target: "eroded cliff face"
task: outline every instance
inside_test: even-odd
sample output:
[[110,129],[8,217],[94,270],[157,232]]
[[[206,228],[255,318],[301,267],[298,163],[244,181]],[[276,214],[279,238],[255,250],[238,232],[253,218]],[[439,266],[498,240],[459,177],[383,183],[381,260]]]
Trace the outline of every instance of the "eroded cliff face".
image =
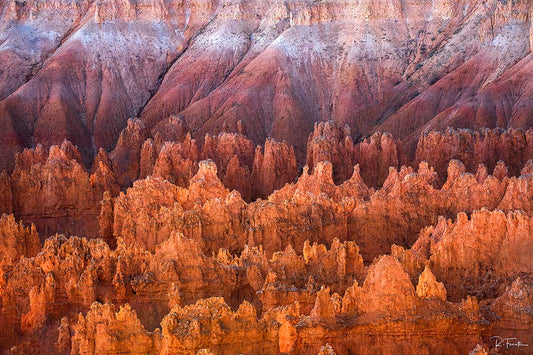
[[521,353],[533,345],[533,157],[532,112],[531,0],[418,1],[197,0],[185,1],[36,1],[0,0],[0,237],[0,352],[58,354],[280,354],[348,354],[405,353],[486,354],[498,352],[493,336],[517,338],[509,352]]
[[13,215],[7,215],[3,214],[0,219],[1,237],[1,246],[0,263],[8,265],[7,264],[15,263],[21,256],[29,257],[34,256],[39,252],[41,247],[39,242],[38,235],[34,225],[30,227],[25,227],[21,222],[17,223]]
[[183,51],[191,37],[207,23],[217,6],[216,2],[154,2],[114,1],[102,3],[89,0],[74,2],[56,1],[23,3],[15,1],[2,2],[2,41],[6,44],[2,49],[2,62],[8,70],[3,71],[0,112],[3,130],[6,134],[2,141],[2,168],[9,165],[9,155],[33,143],[48,147],[68,139],[78,146],[86,165],[90,162],[100,146],[108,150],[114,147],[128,119],[137,116],[158,86],[160,77]]
[[141,120],[133,120],[121,134],[118,145],[110,153],[117,180],[123,188],[130,187],[135,180],[150,176],[162,178],[184,188],[188,187],[191,179],[197,173],[200,160],[211,160],[215,162],[219,179],[231,190],[237,190],[247,202],[260,198],[266,198],[274,191],[295,180],[298,173],[298,166],[293,148],[282,142],[268,139],[263,147],[254,145],[252,141],[241,133],[220,132],[212,135],[206,134],[202,142],[197,142],[181,118],[171,117],[162,125],[158,125],[149,134]]
[[[491,176],[485,166],[480,165],[473,175],[460,161],[441,158],[440,163],[448,165],[445,181],[426,162],[421,162],[417,170],[404,166],[399,171],[391,167],[379,190],[368,188],[359,165],[352,169],[351,177],[340,185],[335,184],[335,171],[346,170],[346,163],[341,154],[333,153],[331,146],[319,150],[316,145],[311,144],[309,161],[314,163],[312,173],[306,166],[297,182],[281,187],[296,176],[296,163],[293,151],[283,143],[270,142],[263,148],[256,148],[252,159],[252,143],[241,135],[224,133],[208,138],[200,153],[196,141],[187,133],[180,142],[163,142],[159,136],[145,140],[134,159],[137,164],[125,164],[115,168],[117,150],[126,154],[129,150],[122,145],[109,156],[101,150],[90,175],[83,170],[77,150],[66,142],[61,148],[28,150],[19,156],[15,170],[9,178],[5,173],[5,212],[14,212],[17,217],[35,223],[43,238],[56,232],[94,237],[99,235],[112,244],[117,236],[136,242],[151,250],[174,231],[180,231],[189,238],[203,242],[207,252],[223,247],[235,252],[242,251],[245,242],[251,245],[262,245],[270,254],[291,244],[300,249],[306,239],[329,244],[336,237],[342,240],[356,240],[367,262],[389,250],[391,243],[407,247],[413,244],[421,228],[434,223],[439,215],[454,219],[458,212],[470,213],[481,208],[531,211],[530,164],[525,165],[520,177],[508,177],[509,170],[503,162],[497,162]],[[365,141],[354,147],[369,154],[361,158],[361,162],[386,161],[392,150],[374,149]],[[120,187],[114,177],[124,171],[132,179],[142,170],[151,177],[141,180],[117,197]],[[202,162],[200,156],[221,160],[222,172],[214,162]],[[249,201],[277,188],[281,188],[264,200]],[[488,160],[494,161],[500,153],[493,150],[486,153]],[[365,163],[366,172],[380,171],[375,164]],[[334,126],[319,125],[318,130],[332,130]],[[328,136],[315,134],[309,142],[317,142],[314,138]],[[383,135],[381,141],[394,142]],[[142,139],[137,139],[135,147],[140,147]],[[64,177],[52,179],[46,177],[55,175]],[[315,151],[321,151],[322,158],[316,156]],[[376,159],[376,154],[382,154],[385,158]],[[321,161],[330,157],[336,162]],[[100,204],[106,191],[109,196]],[[248,168],[253,163],[251,174]]]
[[[262,144],[270,137],[294,147],[299,163],[305,160],[306,140],[316,122],[334,121],[350,128],[354,139],[371,136],[378,131],[393,133],[410,157],[414,156],[417,138],[423,132],[448,128],[530,128],[531,105],[527,99],[531,93],[531,4],[529,0],[511,1],[353,1],[335,0],[324,2],[271,0],[166,2],[117,0],[101,3],[93,0],[29,2],[10,0],[1,3],[0,38],[3,70],[0,74],[1,169],[12,168],[15,154],[36,144],[48,147],[68,139],[78,146],[84,162],[88,167],[101,147],[109,151],[116,146],[129,119],[139,117],[148,130],[163,132],[169,116],[182,118],[197,140],[222,131],[244,134],[256,144]],[[371,179],[385,177],[380,169]]]
[[[531,257],[531,219],[524,213],[520,211],[505,213],[499,210],[492,212],[484,209],[475,212],[469,217],[462,212],[458,215],[455,223],[441,219],[431,234],[426,231],[416,243],[416,249],[427,251],[418,255],[429,259],[429,265],[436,276],[451,290],[449,294],[452,299],[463,297],[468,294],[484,298],[494,298],[504,292],[505,287],[509,286],[507,281],[516,279],[523,275],[530,275],[532,270]],[[461,243],[451,241],[460,238]]]

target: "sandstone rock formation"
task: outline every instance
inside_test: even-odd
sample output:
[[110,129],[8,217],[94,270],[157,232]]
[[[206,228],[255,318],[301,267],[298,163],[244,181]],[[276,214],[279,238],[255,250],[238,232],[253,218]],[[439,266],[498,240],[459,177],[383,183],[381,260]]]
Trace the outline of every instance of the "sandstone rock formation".
[[433,132],[421,136],[418,142],[415,160],[417,162],[425,161],[436,170],[441,177],[446,177],[446,164],[453,159],[460,160],[466,167],[467,171],[473,172],[477,170],[478,165],[483,164],[489,171],[493,171],[499,161],[503,161],[509,170],[509,174],[513,176],[519,176],[521,170],[529,159],[533,159],[533,131],[524,132],[520,130],[483,130],[479,132],[467,130],[449,130],[442,132]]
[[17,261],[21,256],[30,257],[34,256],[39,252],[41,247],[39,241],[37,232],[34,225],[30,227],[26,227],[20,222],[17,224],[13,215],[5,215],[5,214],[0,217],[0,264],[9,264]]
[[[475,175],[468,173],[462,163],[452,160],[448,168],[448,177],[445,184],[439,189],[438,175],[423,162],[416,174],[411,168],[391,169],[382,189],[373,191],[363,182],[357,166],[351,178],[341,185],[335,185],[333,179],[333,164],[319,162],[310,176],[306,168],[296,184],[290,184],[271,195],[269,199],[246,203],[240,195],[224,188],[213,163],[200,163],[201,168],[184,189],[165,181],[152,178],[140,181],[115,201],[114,221],[106,220],[107,225],[115,224],[113,235],[125,237],[127,241],[140,243],[151,250],[174,231],[182,232],[189,238],[200,241],[208,253],[224,246],[235,253],[242,250],[244,241],[252,245],[262,245],[270,254],[290,244],[301,250],[306,239],[329,244],[336,238],[343,240],[356,240],[366,261],[388,251],[392,244],[410,246],[415,242],[421,228],[436,223],[439,214],[451,218],[461,211],[469,213],[484,207],[489,209],[502,208],[507,211],[519,208],[527,211],[531,210],[531,202],[523,192],[530,175],[509,179],[502,164],[495,172],[499,178],[487,174],[486,169],[480,167]],[[398,210],[411,212],[399,214]]]
[[[216,164],[211,160],[196,162],[197,145],[187,133],[181,142],[165,142],[157,138],[142,144],[160,144],[152,174],[119,194],[111,159],[101,150],[90,174],[81,167],[81,155],[69,142],[47,151],[40,147],[20,153],[12,176],[6,176],[5,190],[12,192],[15,215],[2,217],[4,251],[1,258],[0,319],[5,326],[0,333],[0,347],[24,353],[40,347],[43,353],[99,353],[103,352],[196,353],[200,351],[258,353],[326,351],[373,353],[377,351],[413,352],[444,350],[448,353],[464,353],[489,342],[492,334],[517,334],[524,341],[530,341],[531,254],[533,249],[531,234],[530,161],[522,170],[523,176],[508,178],[505,163],[496,164],[493,177],[483,165],[472,175],[457,159],[449,162],[446,180],[442,186],[438,174],[424,162],[416,173],[411,167],[391,168],[380,190],[367,187],[356,164],[350,178],[340,185],[334,183],[334,165],[328,161],[317,161],[311,174],[306,166],[298,180],[272,193],[267,199],[245,202],[238,191],[229,191],[222,182]],[[51,199],[42,196],[55,196],[55,212],[68,208],[77,213],[68,215],[72,228],[91,228],[93,239],[41,235],[44,245],[41,250],[37,233],[40,221],[61,220],[59,215],[46,215],[39,201]],[[246,155],[237,151],[229,160],[223,153],[250,141],[223,132],[217,139],[227,142],[203,148],[228,169],[243,156],[252,161],[252,149],[248,146]],[[171,182],[182,170],[175,163],[180,155],[190,156],[197,173]],[[38,227],[24,227],[15,217],[28,221],[35,219]],[[31,208],[35,215],[21,214]]]
[[[77,234],[96,238],[98,227],[97,217],[100,211],[100,202],[105,191],[116,196],[119,188],[111,168],[103,161],[99,161],[93,174],[89,174],[82,165],[80,152],[66,140],[60,147],[52,146],[48,152],[39,146],[31,150],[26,150],[18,154],[11,180],[12,210],[16,217],[35,224],[42,238],[58,232]],[[9,212],[8,208],[1,212]]]
[[22,354],[314,354],[493,354],[499,352],[494,336],[517,339],[509,353],[519,353],[533,345],[533,187],[532,22],[531,0],[389,1],[200,0],[159,2],[122,0],[35,1],[3,0],[0,6],[0,353]]
[[[157,353],[192,353],[210,351],[216,352],[263,353],[324,351],[336,349],[341,352],[357,350],[364,354],[369,354],[379,349],[387,351],[435,351],[440,347],[451,353],[459,353],[473,348],[477,342],[482,342],[480,334],[483,323],[475,320],[461,304],[454,304],[443,301],[433,304],[435,314],[425,314],[427,331],[431,338],[409,337],[404,343],[392,340],[395,333],[421,315],[415,306],[429,301],[416,297],[413,286],[397,261],[391,257],[384,257],[372,267],[363,288],[370,293],[361,293],[366,299],[354,299],[352,289],[342,298],[336,294],[331,297],[329,289],[322,288],[317,294],[314,306],[308,315],[302,312],[297,302],[284,307],[271,309],[258,319],[254,306],[245,301],[233,313],[221,297],[201,300],[189,306],[175,306],[161,322],[161,328],[151,332],[139,327],[139,320],[128,304],[116,313],[113,306],[95,303],[85,317],[81,316],[76,324],[73,339],[75,352],[97,353],[99,349],[120,349],[130,352],[142,350]],[[454,329],[462,329],[473,337],[470,342],[457,342],[447,335],[450,325],[445,325],[438,320],[438,312],[444,310],[452,319]],[[367,341],[376,336],[364,329],[365,323],[372,320],[378,328],[374,330],[388,334],[377,344]],[[401,306],[406,312],[395,313],[395,317],[380,320],[379,315],[391,309],[398,311],[393,305]],[[391,283],[384,288],[376,284],[382,272],[389,274]],[[333,338],[328,334],[341,332],[350,335]],[[354,313],[348,305],[355,303],[361,313]],[[330,339],[333,345],[321,346],[326,339]],[[400,276],[401,281],[394,281],[394,276]],[[382,298],[385,292],[389,292],[387,298]]]
[[428,258],[433,272],[438,279],[442,281],[450,292],[450,298],[455,299],[468,295],[475,295],[483,298],[499,296],[510,281],[522,275],[529,275],[533,271],[531,261],[531,251],[533,247],[531,235],[531,220],[525,213],[518,211],[506,214],[500,211],[491,212],[485,209],[472,214],[470,218],[464,213],[459,214],[455,223],[449,221],[441,220],[433,233],[427,239],[423,234],[417,242],[417,249],[430,251],[422,257]]
[[264,149],[257,147],[255,151],[254,163],[251,176],[252,182],[252,196],[261,198],[265,198],[274,191],[281,188],[286,184],[295,180],[298,174],[296,159],[294,151],[292,147],[284,143],[279,143],[273,140],[267,140],[264,145]]
[[129,120],[126,128],[121,132],[116,146],[110,156],[117,179],[120,185],[124,186],[128,186],[138,179],[140,170],[141,150],[143,144],[147,137],[146,129],[143,123],[139,120]]
[[11,182],[10,176],[3,170],[0,174],[0,213],[13,213],[13,200]]
[[315,124],[314,132],[309,137],[307,145],[307,165],[311,170],[319,161],[329,161],[333,163],[334,169],[333,175],[335,183],[339,184],[349,179],[352,173],[351,166],[359,164],[361,171],[361,175],[368,186],[382,186],[388,174],[390,166],[399,169],[406,160],[401,149],[401,145],[388,134],[375,133],[371,137],[356,144],[352,141],[350,130],[348,126],[342,128],[333,122]]
[[[146,140],[142,145],[140,156],[134,163],[135,167],[128,165],[132,172],[138,172],[139,178],[143,179],[149,176],[160,177],[182,187],[188,187],[191,178],[198,171],[198,163],[203,159],[213,160],[217,166],[217,175],[227,188],[239,191],[244,200],[249,201],[259,198],[265,198],[274,191],[293,181],[297,175],[297,166],[293,149],[286,144],[270,140],[266,142],[264,149],[259,146],[255,147],[251,140],[240,134],[223,132],[216,135],[206,135],[201,147],[189,132],[180,135],[174,134],[165,141],[162,134],[158,132],[152,137]],[[179,123],[179,132],[183,133],[183,121],[173,118],[175,124]]]

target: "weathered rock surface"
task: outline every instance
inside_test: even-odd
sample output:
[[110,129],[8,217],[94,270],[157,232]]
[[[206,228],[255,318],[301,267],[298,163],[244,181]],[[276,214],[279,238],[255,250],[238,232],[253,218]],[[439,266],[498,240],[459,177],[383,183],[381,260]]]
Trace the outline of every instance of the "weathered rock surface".
[[[378,131],[389,132],[402,142],[409,156],[413,156],[420,133],[447,128],[530,128],[531,106],[527,99],[532,89],[528,79],[532,70],[530,1],[465,1],[417,2],[331,1],[325,2],[291,1],[287,2],[247,0],[241,3],[227,1],[151,2],[112,1],[104,4],[88,0],[74,3],[57,1],[31,2],[3,1],[1,5],[1,59],[0,87],[1,169],[12,168],[15,154],[36,144],[48,147],[68,139],[78,146],[86,166],[90,164],[99,148],[113,149],[129,118],[139,117],[153,134],[164,134],[170,115],[183,120],[196,139],[222,131],[246,134],[256,144],[262,144],[270,137],[295,147],[295,154],[299,162],[305,161],[306,140],[316,122],[335,121],[341,126],[348,125],[355,139],[367,137]],[[368,178],[383,177],[382,172]]]
[[103,3],[89,1],[74,2],[55,1],[22,3],[14,1],[2,1],[2,37],[2,67],[1,82],[0,125],[5,133],[0,141],[2,148],[2,169],[9,165],[14,153],[35,143],[48,147],[68,139],[78,146],[85,163],[89,164],[100,146],[110,151],[116,144],[121,130],[126,127],[128,119],[137,116],[159,85],[160,79],[177,56],[182,53],[191,37],[205,25],[217,5],[209,1],[190,2],[183,4],[176,2],[155,3],[151,2],[114,1]]
[[[143,143],[140,152],[140,156],[131,163],[123,165],[131,171],[130,176],[138,175],[140,180],[149,176],[160,177],[182,187],[188,187],[190,180],[196,173],[198,169],[198,163],[202,160],[213,160],[217,166],[217,175],[228,189],[239,191],[244,200],[249,202],[258,198],[266,198],[275,190],[279,189],[296,178],[298,169],[293,149],[284,142],[280,143],[273,140],[268,140],[263,148],[259,146],[254,146],[253,142],[240,133],[230,133],[224,132],[214,135],[205,135],[201,147],[186,129],[183,122],[176,118],[172,118],[173,125],[180,132],[172,135],[157,132]],[[111,154],[113,156],[118,149],[118,145]],[[127,188],[129,184],[121,184]],[[122,158],[118,161],[127,161]],[[139,146],[138,142],[135,147]]]
[[113,169],[116,175],[118,183],[122,186],[129,186],[138,179],[140,170],[141,155],[141,151],[143,144],[147,138],[147,132],[144,123],[139,120],[129,120],[126,128],[121,132],[116,145],[110,156],[113,165]]
[[261,198],[265,198],[273,192],[281,188],[287,184],[294,181],[298,175],[298,168],[293,147],[284,143],[280,143],[269,139],[264,143],[264,149],[257,147],[255,151],[254,163],[251,176],[252,186],[252,196]]
[[269,254],[283,249],[290,244],[300,250],[305,240],[329,244],[335,239],[357,241],[365,260],[369,262],[375,257],[388,252],[392,244],[408,247],[415,242],[421,229],[436,222],[440,215],[453,219],[459,212],[469,213],[484,208],[511,211],[517,209],[532,210],[529,194],[529,174],[510,179],[506,174],[506,167],[500,163],[491,177],[482,165],[475,175],[468,173],[462,163],[452,159],[449,165],[446,183],[439,189],[438,175],[423,162],[417,172],[403,166],[399,172],[392,167],[381,189],[377,190],[369,189],[361,178],[358,166],[354,169],[352,177],[341,185],[335,185],[333,179],[333,165],[328,162],[319,162],[311,175],[305,168],[297,183],[287,185],[263,200],[246,203],[238,193],[231,193],[221,183],[215,163],[200,162],[200,169],[185,188],[180,188],[169,182],[152,178],[138,182],[115,201],[114,220],[105,222],[115,225],[114,235],[124,237],[127,242],[136,242],[151,250],[175,231],[200,242],[207,253],[223,247],[235,252],[243,251],[244,242],[252,246],[262,245]]
[[[126,352],[170,353],[178,351],[192,354],[204,348],[217,352],[267,353],[319,351],[327,340],[338,354],[357,349],[363,353],[379,351],[432,351],[445,348],[449,353],[461,353],[472,349],[490,334],[513,328],[527,341],[531,322],[528,311],[531,240],[524,213],[475,212],[470,222],[459,215],[455,224],[442,219],[438,225],[423,231],[413,249],[378,258],[367,269],[355,243],[333,240],[331,249],[306,241],[298,253],[290,246],[270,258],[262,247],[244,249],[240,256],[233,256],[224,249],[210,257],[201,251],[201,243],[172,232],[150,253],[120,239],[116,250],[111,250],[103,241],[56,236],[47,240],[41,252],[36,256],[20,260],[8,268],[0,294],[1,299],[0,318],[9,326],[0,331],[3,349],[16,344],[20,352],[40,344],[44,354],[71,350],[75,353]],[[34,256],[36,252],[31,241],[37,239],[36,233],[16,224],[12,217],[3,217],[12,230],[19,230],[18,240],[26,240],[26,250],[15,251],[16,255]],[[216,179],[216,171],[210,168],[212,163],[202,163],[198,180]],[[472,244],[483,237],[488,251],[469,256],[460,251],[476,250]],[[491,275],[502,290],[499,296],[487,282],[485,265],[494,265]],[[187,190],[176,187],[176,200],[182,198],[186,206]],[[490,309],[482,312],[472,294],[477,294]],[[502,253],[504,246],[490,243],[504,243],[513,240],[511,254]],[[216,184],[209,184],[213,196],[218,195]],[[195,199],[196,203],[207,203],[203,194]],[[492,321],[493,313],[506,320]],[[163,196],[168,196],[168,190],[156,189]],[[418,282],[416,289],[412,282],[413,276]],[[409,332],[415,326],[419,335]],[[406,337],[404,342],[398,342],[398,336]],[[516,281],[517,274],[527,276]],[[117,314],[114,304],[122,307]],[[432,266],[422,270],[425,262]],[[104,307],[94,301],[107,303]]]
[[[119,192],[119,187],[110,166],[104,160],[98,161],[92,174],[86,171],[81,161],[81,156],[77,149],[69,142],[65,141],[60,147],[52,146],[49,151],[39,146],[35,149],[22,151],[17,157],[15,167],[10,179],[11,183],[12,211],[17,218],[35,224],[43,239],[48,236],[58,232],[83,235],[89,237],[97,237],[98,224],[97,217],[100,212],[100,202],[105,191],[115,195]],[[8,207],[3,212],[10,212]]]
[[0,264],[9,264],[17,261],[21,256],[30,257],[34,256],[39,252],[41,247],[39,241],[38,235],[34,225],[30,227],[25,227],[21,222],[17,223],[13,215],[7,215],[3,214],[0,218]]
[[415,248],[420,257],[429,259],[429,263],[433,272],[438,280],[442,281],[448,290],[451,298],[456,300],[467,295],[475,295],[481,298],[497,298],[511,282],[522,275],[529,278],[533,271],[533,265],[531,261],[531,255],[533,248],[533,241],[531,235],[531,218],[521,211],[505,213],[497,210],[492,212],[485,209],[474,213],[469,217],[462,212],[458,215],[455,223],[451,221],[442,219],[431,234],[427,231],[423,233],[417,242]]
[[0,213],[7,213],[9,214],[13,212],[13,200],[11,182],[10,176],[3,170],[0,174]]
[[532,4],[530,0],[392,1],[195,0],[187,1],[0,0],[0,265],[0,353],[108,354],[257,354],[496,353],[493,336],[514,337],[523,344],[533,344],[533,146],[532,121]]
[[[269,260],[261,249],[248,249],[238,258],[223,250],[209,258],[202,254],[197,244],[179,235],[174,235],[151,253],[120,243],[114,252],[102,241],[58,236],[50,238],[37,256],[19,261],[8,274],[0,295],[3,302],[0,317],[10,327],[2,327],[1,338],[3,348],[16,344],[21,351],[40,344],[42,353],[68,352],[79,353],[123,352],[130,353],[195,353],[203,348],[216,352],[266,353],[318,351],[327,338],[338,353],[357,348],[364,353],[393,349],[399,351],[445,348],[452,353],[459,353],[481,342],[481,334],[486,324],[472,300],[461,303],[449,303],[441,298],[419,297],[401,263],[393,256],[383,256],[366,269],[355,244],[334,242],[332,249],[306,243],[302,256],[297,256],[293,249],[278,253]],[[421,282],[431,283],[435,280],[425,272],[420,276]],[[426,336],[414,335],[408,331],[415,325]],[[401,335],[408,338],[399,344],[395,337]],[[378,336],[382,337],[381,342],[370,342]],[[494,302],[501,310],[503,300]],[[278,303],[264,302],[275,298]],[[514,322],[512,313],[507,321]]]
[[417,147],[415,162],[425,161],[436,170],[441,177],[446,177],[446,167],[449,161],[453,159],[461,160],[469,172],[475,172],[481,163],[490,171],[493,171],[499,161],[503,161],[506,165],[511,176],[518,176],[528,160],[533,158],[533,131],[529,130],[525,132],[521,130],[511,129],[506,131],[499,129],[493,130],[483,130],[479,132],[468,130],[448,130],[444,132],[431,132],[420,137]]
[[[42,353],[126,353],[223,352],[261,353],[334,351],[338,353],[357,352],[430,352],[465,353],[480,344],[491,344],[492,334],[518,334],[522,342],[530,341],[533,237],[531,231],[531,161],[524,166],[521,177],[508,178],[505,163],[497,163],[491,176],[483,165],[472,175],[461,161],[450,160],[445,183],[441,186],[438,174],[424,162],[416,173],[411,167],[391,168],[380,190],[367,187],[356,164],[349,179],[337,186],[334,181],[334,165],[328,161],[317,161],[311,174],[306,166],[298,180],[272,193],[267,199],[246,202],[237,191],[230,192],[222,182],[216,164],[209,159],[201,162],[195,141],[186,133],[180,142],[164,142],[157,137],[142,144],[160,145],[151,175],[121,193],[112,170],[113,161],[101,150],[90,173],[83,169],[79,152],[69,143],[46,150],[39,147],[19,154],[14,171],[4,186],[12,194],[15,217],[30,221],[61,221],[59,213],[68,208],[72,228],[86,228],[101,239],[55,236],[46,239],[41,250],[36,227],[25,227],[10,215],[0,218],[2,247],[0,295],[1,348],[25,353],[39,347]],[[222,133],[204,150],[226,165],[225,178],[232,165],[259,161],[245,137]],[[194,175],[176,164],[182,155],[193,157]],[[38,201],[56,201],[50,216]],[[227,151],[235,154],[229,159],[222,153]]]
[[390,166],[399,169],[406,161],[401,148],[401,144],[393,139],[390,135],[377,132],[370,137],[356,144],[352,140],[349,126],[342,128],[332,121],[316,124],[313,132],[308,139],[307,148],[307,165],[311,170],[319,161],[331,161],[334,167],[333,177],[336,184],[342,183],[350,178],[352,173],[352,166],[358,164],[361,170],[361,175],[366,184],[373,187],[382,186],[388,175]]
[[[413,286],[397,260],[391,257],[383,257],[370,269],[361,294],[365,299],[355,297],[356,291],[350,287],[343,299],[337,294],[331,296],[329,289],[323,288],[316,294],[316,301],[310,313],[302,312],[297,302],[282,307],[271,309],[258,319],[254,306],[245,301],[233,312],[221,297],[205,299],[188,306],[174,306],[168,315],[163,318],[160,329],[150,333],[139,326],[139,320],[128,304],[115,314],[114,306],[95,303],[85,317],[81,316],[74,328],[73,343],[75,352],[97,353],[98,349],[121,349],[127,352],[143,350],[152,353],[204,353],[208,351],[219,352],[259,353],[314,352],[336,349],[340,353],[356,349],[365,355],[378,351],[434,351],[440,348],[450,353],[459,353],[473,349],[476,343],[482,342],[480,333],[483,328],[479,313],[474,314],[462,304],[429,301],[417,297]],[[404,335],[401,330],[423,315],[425,319],[423,324],[418,323],[418,327],[424,327],[424,336]],[[459,341],[448,333],[451,327],[470,334],[470,341]],[[443,311],[450,317],[447,324],[441,321],[438,314]],[[395,335],[408,336],[404,341],[393,340]],[[389,276],[389,282],[380,283],[383,273]],[[431,311],[419,306],[433,302]],[[382,317],[390,310],[394,310],[394,317]],[[377,335],[381,333],[381,341],[371,342]],[[374,323],[372,329],[366,328],[369,321]],[[325,346],[321,346],[327,339],[332,343]]]

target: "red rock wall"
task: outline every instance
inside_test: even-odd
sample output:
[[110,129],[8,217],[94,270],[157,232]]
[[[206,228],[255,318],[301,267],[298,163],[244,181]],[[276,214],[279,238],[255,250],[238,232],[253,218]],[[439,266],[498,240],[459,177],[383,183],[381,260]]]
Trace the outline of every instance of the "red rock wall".
[[317,163],[323,161],[330,161],[333,165],[333,177],[336,184],[340,184],[349,179],[352,173],[352,166],[359,164],[363,179],[367,185],[374,187],[381,187],[388,175],[390,166],[398,169],[407,160],[402,151],[400,142],[395,140],[391,135],[378,132],[354,145],[348,125],[342,128],[333,122],[324,122],[315,125],[314,131],[309,137],[307,145],[307,165],[312,170]]
[[489,171],[493,171],[499,161],[503,161],[509,170],[509,174],[513,176],[519,176],[521,170],[529,159],[533,159],[533,131],[511,130],[506,131],[497,129],[493,130],[486,129],[481,131],[461,130],[449,130],[441,132],[433,132],[421,135],[417,146],[415,162],[425,161],[437,171],[441,177],[446,177],[446,165],[451,159],[461,160],[469,172],[475,172],[480,164],[484,164]]

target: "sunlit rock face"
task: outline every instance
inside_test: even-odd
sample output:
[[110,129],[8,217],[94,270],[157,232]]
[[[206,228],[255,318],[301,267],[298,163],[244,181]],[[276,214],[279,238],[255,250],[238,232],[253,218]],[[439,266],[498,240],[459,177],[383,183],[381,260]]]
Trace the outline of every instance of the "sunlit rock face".
[[[509,168],[500,160],[490,175],[484,164],[471,173],[462,162],[442,156],[443,147],[423,144],[425,154],[441,158],[435,169],[422,161],[416,170],[409,166],[391,167],[381,187],[369,187],[363,179],[360,165],[353,166],[351,176],[341,184],[335,184],[335,172],[345,171],[344,153],[357,151],[347,138],[344,144],[324,145],[323,132],[310,136],[311,148],[307,161],[313,161],[313,168],[305,167],[297,179],[261,199],[245,200],[227,178],[233,164],[247,168],[252,161],[254,174],[237,175],[238,189],[249,192],[258,176],[281,177],[296,160],[283,158],[289,150],[273,140],[264,148],[251,149],[250,140],[236,134],[211,136],[200,153],[190,134],[178,135],[177,141],[163,143],[159,137],[147,138],[136,161],[150,161],[152,173],[121,192],[116,174],[141,171],[141,166],[114,165],[114,155],[100,152],[90,173],[82,167],[80,153],[69,141],[47,150],[41,147],[19,153],[13,174],[3,173],[4,213],[0,221],[1,322],[0,347],[14,351],[52,353],[244,353],[315,353],[438,352],[457,354],[494,349],[493,334],[516,337],[525,344],[531,341],[532,254],[533,250],[531,160],[522,168],[519,176],[509,176]],[[386,154],[374,137],[365,149],[373,154]],[[489,163],[500,157],[500,151],[485,150],[483,157]],[[366,171],[379,172],[381,167],[369,164]],[[499,132],[496,141],[505,140],[509,132]],[[145,158],[150,144],[155,159]],[[447,166],[445,179],[435,172]],[[321,157],[337,156],[335,165]],[[215,162],[200,157],[211,157],[221,164],[222,173]],[[48,236],[52,230],[66,234]],[[189,169],[178,163],[189,160]],[[267,164],[266,156],[278,156]]]
[[0,354],[491,354],[501,352],[526,353],[533,344],[533,168],[531,24],[531,1],[384,1],[233,0],[149,1],[0,0]]

